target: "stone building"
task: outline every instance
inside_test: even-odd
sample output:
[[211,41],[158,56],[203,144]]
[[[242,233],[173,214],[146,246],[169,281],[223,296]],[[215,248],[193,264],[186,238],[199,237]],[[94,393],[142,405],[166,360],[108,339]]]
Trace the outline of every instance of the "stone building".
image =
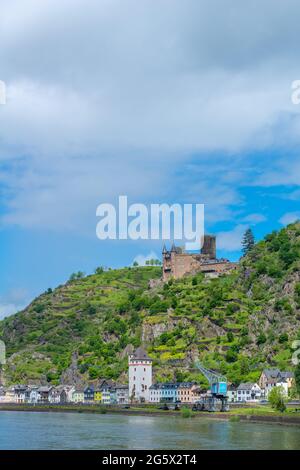
[[219,259],[216,258],[216,237],[213,235],[204,235],[203,245],[199,253],[186,253],[183,248],[177,247],[173,244],[170,251],[167,250],[165,244],[162,251],[163,265],[163,280],[167,281],[171,278],[179,279],[186,274],[194,274],[198,272],[203,272],[206,276],[215,277],[219,275],[230,271],[236,267],[236,263],[233,263],[228,260],[223,258]]
[[152,384],[152,360],[147,354],[143,348],[139,347],[133,354],[129,355],[129,398],[131,402],[148,402],[150,398],[150,388]]

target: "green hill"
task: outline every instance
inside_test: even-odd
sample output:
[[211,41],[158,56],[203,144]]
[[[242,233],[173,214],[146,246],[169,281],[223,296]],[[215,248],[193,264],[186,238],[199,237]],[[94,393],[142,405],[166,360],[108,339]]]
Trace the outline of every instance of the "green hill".
[[160,283],[161,267],[139,267],[105,271],[79,279],[72,280],[52,291],[48,291],[36,299],[23,311],[0,322],[0,337],[7,345],[8,361],[5,372],[7,383],[74,382],[78,384],[106,377],[125,381],[127,377],[127,354],[142,343],[154,361],[154,371],[157,380],[188,379],[204,380],[193,367],[193,358],[198,355],[208,367],[217,369],[226,374],[229,380],[235,382],[257,379],[262,368],[268,365],[291,369],[292,340],[300,337],[300,222],[270,235],[256,245],[247,256],[241,259],[238,269],[229,275],[210,280],[200,274],[164,284]]

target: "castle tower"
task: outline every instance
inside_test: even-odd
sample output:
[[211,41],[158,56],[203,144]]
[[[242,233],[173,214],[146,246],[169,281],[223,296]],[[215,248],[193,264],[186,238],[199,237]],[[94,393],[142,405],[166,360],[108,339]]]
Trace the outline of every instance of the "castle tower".
[[164,282],[168,280],[171,276],[172,267],[171,264],[171,252],[167,250],[165,244],[164,244],[162,252],[162,260],[163,266],[162,265],[163,276],[163,280]]
[[201,254],[206,256],[209,259],[216,259],[216,236],[214,235],[204,235],[204,239],[202,248],[201,249]]
[[139,347],[132,355],[129,355],[129,399],[133,401],[143,402],[145,401],[149,401],[150,397],[150,393],[149,389],[152,384],[152,360],[147,354],[143,348]]

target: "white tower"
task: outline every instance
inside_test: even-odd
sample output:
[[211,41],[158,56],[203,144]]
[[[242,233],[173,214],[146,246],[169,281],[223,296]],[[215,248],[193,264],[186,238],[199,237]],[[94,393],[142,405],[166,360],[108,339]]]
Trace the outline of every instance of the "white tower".
[[147,354],[143,348],[139,347],[132,355],[129,355],[129,399],[131,400],[140,402],[149,401],[150,397],[150,393],[149,389],[152,384],[152,360]]

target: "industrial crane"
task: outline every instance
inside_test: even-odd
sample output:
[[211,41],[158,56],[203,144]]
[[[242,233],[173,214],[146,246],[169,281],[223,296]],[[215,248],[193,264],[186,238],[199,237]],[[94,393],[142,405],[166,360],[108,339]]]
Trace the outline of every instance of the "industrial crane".
[[216,400],[221,400],[221,411],[228,411],[227,390],[227,379],[222,375],[214,371],[210,370],[203,366],[199,359],[194,362],[196,366],[207,379],[210,385],[211,396],[207,397],[203,397],[199,403],[201,409],[204,410],[206,404],[208,407],[208,411],[216,411]]

